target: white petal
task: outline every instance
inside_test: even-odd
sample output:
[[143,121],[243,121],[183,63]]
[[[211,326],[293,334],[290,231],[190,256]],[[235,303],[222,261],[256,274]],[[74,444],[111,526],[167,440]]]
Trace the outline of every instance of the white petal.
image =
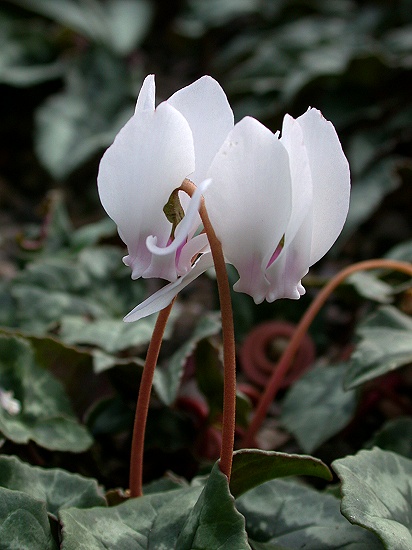
[[177,258],[177,271],[178,275],[185,275],[191,268],[191,264],[193,260],[193,257],[200,253],[205,253],[210,251],[209,242],[206,233],[202,233],[191,238],[182,248],[180,254]]
[[284,238],[284,245],[279,255],[267,269],[266,276],[270,283],[270,287],[265,298],[270,302],[280,298],[298,299],[304,292],[301,280],[308,270],[310,263],[310,258],[312,234],[312,178],[302,131],[297,121],[288,115],[286,115],[283,122],[281,142],[288,152],[292,186],[292,207],[291,214]]
[[291,214],[285,236],[285,243],[290,242],[295,236],[312,206],[313,194],[312,177],[302,130],[298,122],[289,115],[285,115],[283,123],[281,141],[288,153],[292,187],[292,207]]
[[195,264],[190,272],[185,276],[181,277],[174,282],[166,285],[143,302],[137,306],[123,318],[125,322],[133,322],[143,318],[151,314],[159,311],[169,305],[178,292],[184,288],[200,275],[213,265],[212,255],[209,253],[201,256],[199,260]]
[[234,289],[250,294],[256,302],[263,301],[269,284],[265,276],[266,267],[286,230],[291,210],[291,185],[288,154],[275,135],[253,118],[247,117],[235,126],[216,156],[208,173],[213,180],[213,184],[204,194],[206,207],[216,233],[221,242],[227,260],[234,265],[240,275],[240,279]]
[[139,108],[118,134],[113,143],[105,153],[100,163],[98,179],[98,188],[101,201],[106,211],[118,226],[120,235],[128,247],[129,254],[123,261],[132,268],[134,279],[151,272],[151,276],[161,276],[165,274],[172,280],[177,277],[174,271],[174,259],[167,257],[150,270],[152,255],[146,246],[146,238],[151,235],[157,237],[157,246],[164,247],[170,238],[171,225],[162,211],[172,191],[180,186],[185,177],[194,170],[194,150],[191,130],[184,116],[165,101],[155,111],[149,107],[153,94],[151,78],[145,80],[138,103],[142,102],[145,106],[144,110]]
[[136,105],[135,112],[140,111],[149,110],[154,111],[155,107],[155,78],[153,74],[146,77],[142,85],[137,101]]
[[233,126],[233,114],[224,91],[218,83],[209,76],[204,76],[190,85],[178,91],[169,98],[168,102],[181,112],[188,122],[193,133],[196,161],[195,171],[190,177],[196,184],[205,179],[207,170],[217,152]]
[[155,236],[149,236],[146,241],[147,247],[152,254],[161,255],[167,255],[176,252],[186,240],[195,220],[196,219],[203,193],[211,183],[212,179],[206,179],[196,189],[190,201],[186,214],[181,222],[176,227],[174,240],[167,246],[162,248],[156,245],[157,239]]
[[350,180],[349,166],[334,127],[331,122],[327,121],[317,109],[310,109],[297,119],[302,131],[312,176],[313,188],[313,222],[310,265],[318,261],[331,247],[340,233],[347,216],[349,206]]

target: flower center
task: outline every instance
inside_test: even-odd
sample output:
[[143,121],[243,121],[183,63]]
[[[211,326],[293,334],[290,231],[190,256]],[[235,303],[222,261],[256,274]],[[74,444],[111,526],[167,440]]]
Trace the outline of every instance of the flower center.
[[172,192],[167,202],[163,208],[163,212],[168,220],[172,225],[171,233],[169,241],[171,242],[174,238],[176,228],[185,216],[185,213],[181,205],[180,200],[178,195],[179,189],[172,190]]

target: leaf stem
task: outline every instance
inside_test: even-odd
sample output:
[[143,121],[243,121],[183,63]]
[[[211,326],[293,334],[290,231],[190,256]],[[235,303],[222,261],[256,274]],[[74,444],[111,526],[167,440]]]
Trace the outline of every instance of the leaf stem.
[[295,332],[289,342],[274,371],[264,392],[259,401],[253,418],[245,434],[241,443],[241,447],[248,447],[254,445],[255,437],[263,421],[267,414],[268,408],[273,401],[290,366],[303,337],[307,331],[313,320],[332,292],[349,276],[358,271],[382,268],[405,273],[412,276],[412,266],[410,263],[387,259],[374,259],[353,264],[342,270],[333,277],[319,293],[305,313],[297,327]]
[[131,497],[137,497],[142,496],[143,461],[145,432],[154,373],[158,358],[166,325],[175,299],[165,308],[159,312],[148,349],[144,368],[139,389],[135,415],[131,452],[129,485]]
[[[221,244],[216,235],[210,220],[203,199],[199,211],[205,231],[207,235],[215,267],[218,289],[222,319],[222,325],[224,360],[224,386],[222,432],[222,444],[220,458],[220,469],[230,481],[235,432],[236,396],[236,362],[233,317],[230,290],[225,261]],[[190,180],[185,179],[181,187],[183,191],[192,196],[197,187]]]

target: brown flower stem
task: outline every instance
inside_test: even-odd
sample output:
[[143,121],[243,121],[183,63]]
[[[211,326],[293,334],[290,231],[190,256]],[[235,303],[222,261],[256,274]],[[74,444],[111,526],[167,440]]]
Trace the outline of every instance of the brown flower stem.
[[256,435],[267,413],[269,406],[273,401],[290,366],[303,337],[307,331],[314,318],[317,314],[331,293],[349,276],[358,271],[376,269],[386,269],[402,272],[412,276],[412,266],[410,263],[387,259],[374,259],[353,264],[337,273],[319,293],[305,313],[297,327],[271,377],[265,391],[260,399],[253,418],[247,430],[241,443],[242,448],[252,446]]
[[[230,289],[222,247],[215,233],[202,199],[199,212],[209,243],[215,267],[221,309],[224,359],[224,386],[222,432],[222,444],[220,458],[220,468],[230,481],[234,443],[236,403],[236,367],[233,316]],[[197,187],[190,180],[185,179],[181,187],[183,191],[192,196]]]
[[137,497],[142,496],[143,459],[145,432],[151,392],[154,373],[158,358],[166,325],[175,299],[165,308],[159,312],[154,329],[147,353],[145,364],[141,380],[136,408],[131,451],[129,484],[131,497]]

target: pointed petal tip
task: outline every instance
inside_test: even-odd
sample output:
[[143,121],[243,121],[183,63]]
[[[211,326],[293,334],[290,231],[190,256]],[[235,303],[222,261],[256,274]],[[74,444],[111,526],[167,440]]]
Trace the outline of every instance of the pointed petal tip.
[[135,113],[140,111],[149,110],[155,110],[155,94],[156,90],[155,85],[155,74],[148,74],[145,78],[142,84],[137,100],[135,109]]

